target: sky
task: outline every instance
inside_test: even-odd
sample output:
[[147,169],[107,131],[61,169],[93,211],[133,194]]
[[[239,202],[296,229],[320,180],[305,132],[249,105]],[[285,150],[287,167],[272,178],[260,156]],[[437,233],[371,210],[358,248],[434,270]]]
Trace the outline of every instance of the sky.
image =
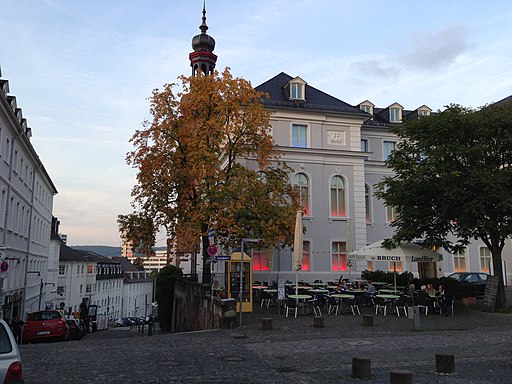
[[[68,236],[68,245],[120,245],[117,215],[131,213],[131,190],[136,181],[136,171],[126,164],[125,156],[132,149],[129,139],[149,116],[149,98],[153,89],[177,82],[178,75],[191,75],[189,55],[192,37],[200,32],[203,0],[0,0],[0,66],[3,78],[9,80],[10,94],[14,95],[33,133],[32,143],[57,189],[53,213],[60,221],[60,231]],[[407,110],[426,105],[436,111],[451,103],[476,108],[512,95],[512,2],[464,0],[397,1],[295,0],[206,0],[208,32],[216,41],[217,69],[231,68],[233,75],[248,79],[255,87],[281,72],[302,78],[309,84],[354,106],[367,99],[380,108],[398,102]],[[162,237],[157,237],[157,246],[166,244]]]

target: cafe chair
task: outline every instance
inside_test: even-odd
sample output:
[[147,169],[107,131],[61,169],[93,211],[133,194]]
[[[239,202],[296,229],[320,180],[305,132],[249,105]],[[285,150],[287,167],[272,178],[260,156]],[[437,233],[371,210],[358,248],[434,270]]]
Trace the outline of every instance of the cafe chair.
[[271,303],[272,297],[271,293],[263,291],[261,294],[261,303],[260,305],[262,308],[265,304],[267,308],[269,307]]
[[287,298],[286,303],[286,317],[288,317],[289,310],[290,311],[294,311],[295,313],[295,318],[297,317],[298,309],[298,303],[296,299]]
[[357,299],[354,297],[353,299],[349,299],[348,304],[348,306],[349,304],[353,315],[355,316],[356,314],[360,315],[360,311],[359,306],[357,302]]
[[[445,299],[448,300],[448,305],[447,305],[444,307],[448,310],[451,310],[451,316],[454,316],[454,307],[455,297],[453,297]],[[443,313],[443,306],[441,306],[440,315],[445,315],[445,313]]]
[[332,311],[335,310],[335,315],[337,315],[339,311],[339,301],[334,297],[328,296],[328,314],[331,314]]
[[386,316],[387,312],[387,303],[384,299],[377,297],[376,296],[374,301],[375,305],[375,313],[376,315],[382,310],[383,315]]
[[398,316],[400,316],[400,311],[403,310],[404,316],[407,316],[408,298],[407,296],[401,295],[399,299],[395,301],[395,309]]
[[321,309],[319,303],[319,301],[315,298],[312,299],[307,301],[307,305],[311,308],[312,308],[315,316],[322,316]]
[[425,311],[425,315],[428,315],[428,311],[430,306],[431,306],[430,299],[425,297],[426,298],[419,296],[416,299],[416,305],[414,306],[418,307],[418,308],[420,312],[423,308]]

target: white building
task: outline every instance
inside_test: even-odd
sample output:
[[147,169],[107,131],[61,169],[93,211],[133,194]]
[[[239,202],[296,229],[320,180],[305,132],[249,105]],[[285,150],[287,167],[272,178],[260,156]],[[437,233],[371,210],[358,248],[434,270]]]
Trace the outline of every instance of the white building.
[[141,316],[145,317],[151,314],[151,307],[153,299],[153,280],[149,276],[149,272],[137,269],[127,258],[121,257],[112,258],[121,264],[124,274],[122,299],[120,317],[133,316],[139,317]]
[[22,319],[25,314],[44,307],[43,294],[47,281],[48,260],[50,251],[50,234],[52,222],[53,196],[58,192],[30,141],[32,131],[17,104],[16,97],[9,94],[9,85],[7,80],[1,78],[0,72],[0,245],[8,270],[0,275],[0,316],[8,320],[18,314]]

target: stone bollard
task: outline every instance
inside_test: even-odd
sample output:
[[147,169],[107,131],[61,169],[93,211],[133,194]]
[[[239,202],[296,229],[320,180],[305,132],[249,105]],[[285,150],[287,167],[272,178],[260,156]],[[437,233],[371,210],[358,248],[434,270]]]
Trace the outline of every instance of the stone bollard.
[[262,318],[262,330],[272,330],[272,318]]
[[393,384],[413,384],[413,372],[406,370],[393,370],[391,371],[390,372],[390,383]]
[[371,376],[371,359],[353,357],[352,362],[352,376],[353,378],[364,379],[369,379]]
[[373,326],[373,316],[371,315],[362,315],[362,325],[365,326]]
[[442,354],[437,354],[435,355],[436,363],[436,373],[440,373],[445,374],[454,373],[455,371],[455,366],[454,355]]
[[323,328],[324,326],[324,321],[323,317],[319,316],[315,316],[313,319],[313,324],[314,328]]

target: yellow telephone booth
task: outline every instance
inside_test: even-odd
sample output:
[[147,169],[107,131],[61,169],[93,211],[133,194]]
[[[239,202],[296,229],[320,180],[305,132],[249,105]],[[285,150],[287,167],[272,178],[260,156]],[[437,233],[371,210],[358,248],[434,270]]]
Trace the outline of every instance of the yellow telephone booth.
[[[240,310],[240,281],[241,259],[241,252],[233,252],[231,255],[231,259],[225,263],[225,276],[226,280],[225,285],[228,291],[228,297],[236,300],[238,313]],[[249,255],[244,253],[243,259],[242,278],[242,312],[252,312],[252,303],[253,299],[252,294],[252,261]]]

